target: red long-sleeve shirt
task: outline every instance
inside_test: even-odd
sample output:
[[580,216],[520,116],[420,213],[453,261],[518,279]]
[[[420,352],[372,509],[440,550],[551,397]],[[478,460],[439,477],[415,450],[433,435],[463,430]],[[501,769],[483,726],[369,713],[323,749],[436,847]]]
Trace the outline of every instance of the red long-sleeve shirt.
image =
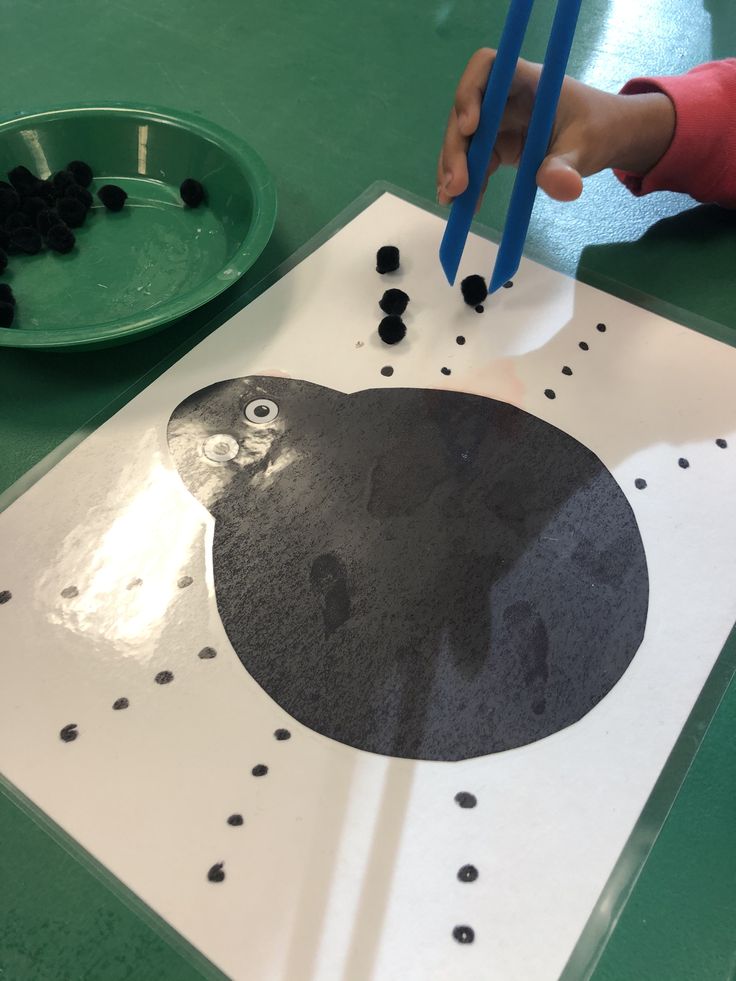
[[659,91],[667,95],[675,105],[676,125],[672,144],[660,160],[645,176],[617,171],[617,176],[637,197],[660,189],[685,193],[702,202],[713,202],[736,209],[736,58],[701,65],[680,76],[632,79],[621,90],[625,95]]

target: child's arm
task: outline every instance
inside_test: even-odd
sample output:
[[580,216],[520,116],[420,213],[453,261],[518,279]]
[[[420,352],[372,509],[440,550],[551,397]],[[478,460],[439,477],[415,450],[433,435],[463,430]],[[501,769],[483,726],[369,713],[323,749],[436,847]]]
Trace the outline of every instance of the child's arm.
[[[654,80],[634,80],[618,96],[603,92],[567,77],[563,86],[549,150],[536,178],[539,186],[553,198],[572,201],[582,193],[582,178],[611,167],[636,194],[665,189],[684,191],[700,199],[736,206],[736,59],[700,67],[686,76]],[[458,87],[438,166],[438,200],[448,203],[467,186],[466,152],[469,139],[477,127],[480,105],[495,54],[491,49],[481,49],[470,60]],[[518,163],[542,67],[520,59],[489,171],[489,176],[501,165]]]

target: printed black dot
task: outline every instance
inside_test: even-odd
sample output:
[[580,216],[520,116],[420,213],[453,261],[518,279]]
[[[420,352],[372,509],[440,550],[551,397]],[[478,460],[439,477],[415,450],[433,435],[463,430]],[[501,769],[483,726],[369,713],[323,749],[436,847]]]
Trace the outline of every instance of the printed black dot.
[[642,490],[647,487],[647,481],[642,478],[637,478],[635,481],[635,488]]
[[142,585],[143,580],[139,578],[133,578],[127,585],[125,589],[130,590],[139,586]]
[[210,882],[217,883],[224,881],[225,875],[223,868],[224,863],[220,862],[212,866],[207,873],[207,877]]
[[127,697],[122,697],[117,699],[113,704],[112,708],[117,711],[127,709],[129,706],[129,701]]
[[479,874],[477,869],[475,866],[468,864],[460,868],[457,874],[457,878],[462,882],[473,882],[477,880]]
[[579,344],[579,348],[584,351],[585,351],[589,350],[589,346],[586,341],[581,341]]
[[191,585],[193,581],[193,578],[189,576],[182,576],[177,582],[177,586],[180,588],[185,588]]
[[75,586],[69,586],[64,588],[61,592],[61,596],[64,598],[73,598],[79,595],[79,589]]
[[376,255],[376,271],[381,274],[396,271],[400,265],[400,255],[399,250],[396,246],[388,245],[380,247]]
[[464,336],[460,335],[456,337],[456,342],[457,344],[462,346],[466,343],[466,339]]
[[12,599],[12,593],[8,590],[2,590],[0,593],[0,605],[7,603]]
[[77,730],[77,724],[72,723],[66,725],[61,729],[59,734],[62,741],[67,743],[76,740],[79,734]]
[[405,312],[410,298],[405,292],[399,289],[393,288],[384,292],[383,296],[379,301],[379,305],[385,314],[400,316]]
[[597,331],[601,332],[602,333],[606,331],[606,325],[603,323],[598,323],[596,327]]
[[475,311],[480,314],[484,312],[484,306],[481,304],[479,304],[475,306]]
[[556,393],[552,390],[547,388],[544,392],[545,396],[549,399],[555,399],[556,397]]
[[571,376],[573,373],[572,369],[568,366],[563,366],[562,371],[563,374],[567,376]]
[[216,657],[217,653],[215,649],[209,646],[201,649],[198,653],[198,657],[201,659],[212,659]]
[[510,280],[503,284],[503,288],[507,289],[512,288],[514,284],[512,280]]
[[378,330],[379,337],[385,344],[392,345],[402,341],[406,334],[406,326],[399,316],[390,315],[383,318],[379,325]]
[[463,809],[472,808],[476,806],[477,802],[477,798],[472,794],[468,792],[458,792],[454,798],[455,802]]
[[728,445],[726,440],[722,438],[719,438],[715,440],[716,444],[719,448],[725,449]]
[[394,368],[390,366],[385,366],[381,368],[381,374],[386,377],[391,377],[394,372]]
[[258,764],[252,768],[251,772],[253,776],[258,777],[265,776],[268,772],[268,767],[263,764]]
[[157,684],[162,685],[170,683],[174,678],[173,672],[166,670],[157,673],[154,680]]
[[282,728],[280,728],[274,731],[274,737],[279,741],[283,741],[287,740],[291,738],[291,734],[289,730]]
[[685,458],[679,458],[678,463],[679,467],[683,469],[687,469],[690,465],[688,460]]
[[231,826],[236,827],[243,826],[244,820],[241,814],[231,814],[227,819],[227,823]]
[[446,376],[449,376],[451,373],[451,369],[450,369],[446,367],[442,367],[441,369],[441,373]]
[[453,936],[456,941],[461,944],[469,944],[473,942],[475,936],[474,931],[471,927],[464,925],[460,926],[456,926],[453,930]]

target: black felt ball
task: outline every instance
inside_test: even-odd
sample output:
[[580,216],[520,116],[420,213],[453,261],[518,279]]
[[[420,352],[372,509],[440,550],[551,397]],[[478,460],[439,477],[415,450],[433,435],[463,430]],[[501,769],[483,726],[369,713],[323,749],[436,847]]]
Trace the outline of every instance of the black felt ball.
[[65,224],[60,223],[51,227],[47,233],[46,240],[48,247],[54,251],[63,254],[70,252],[75,244],[75,237],[73,233]]
[[12,324],[15,313],[15,307],[12,303],[0,302],[0,327],[5,328],[9,328]]
[[384,318],[379,325],[378,332],[381,339],[384,343],[391,345],[400,342],[406,336],[406,326],[399,316],[389,315]]
[[57,197],[57,191],[53,182],[53,178],[49,178],[44,181],[40,181],[36,188],[35,193],[44,200],[48,204],[54,202]]
[[123,207],[127,198],[126,192],[118,186],[109,184],[101,187],[97,193],[99,199],[108,211],[119,212]]
[[66,188],[65,197],[73,198],[80,202],[87,212],[92,207],[93,203],[93,198],[91,193],[86,188],[76,184],[73,184]]
[[393,288],[386,291],[379,302],[379,306],[386,314],[400,316],[405,312],[409,301],[409,296],[403,291],[399,289]]
[[75,178],[71,172],[67,170],[62,170],[57,172],[52,176],[51,181],[57,194],[63,194],[66,190],[69,187],[76,184]]
[[46,208],[46,202],[42,197],[35,195],[23,197],[21,208],[31,218],[35,219],[39,212],[45,208]]
[[71,228],[76,228],[83,225],[86,217],[86,210],[83,204],[75,198],[65,196],[58,201],[56,207],[59,217],[65,224]]
[[198,207],[204,199],[204,188],[200,182],[192,178],[186,178],[180,186],[180,195],[185,205],[194,208]]
[[4,227],[0,227],[0,249],[7,252],[9,246],[10,240],[10,236],[8,231]]
[[11,250],[29,255],[34,255],[40,252],[43,246],[43,240],[41,235],[35,228],[29,227],[22,227],[14,230],[11,234],[11,239],[10,244]]
[[0,283],[0,302],[9,303],[14,306],[16,302],[11,286],[6,283]]
[[42,235],[46,236],[51,228],[60,222],[59,217],[55,211],[46,207],[36,215],[36,226]]
[[66,170],[71,174],[78,185],[83,188],[88,188],[92,182],[93,174],[91,167],[85,162],[79,160],[75,160],[67,164]]
[[19,194],[30,193],[35,189],[38,179],[29,169],[21,165],[14,168],[8,172],[8,178],[11,184]]
[[[5,271],[8,263],[8,257],[5,251],[0,247],[0,274]],[[0,289],[3,288],[1,287],[6,284],[0,284]]]
[[11,214],[18,210],[20,203],[20,197],[12,187],[7,186],[0,188],[0,220],[6,218]]
[[32,222],[28,215],[19,211],[15,211],[7,217],[5,221],[4,226],[7,232],[11,233],[16,229],[22,227],[27,227],[31,226]]
[[386,245],[379,248],[376,257],[376,269],[378,273],[383,274],[397,270],[400,265],[400,255],[399,250],[396,246]]
[[487,299],[488,292],[486,283],[482,276],[478,275],[471,275],[462,280],[461,285],[461,290],[463,298],[466,304],[475,307],[483,303]]

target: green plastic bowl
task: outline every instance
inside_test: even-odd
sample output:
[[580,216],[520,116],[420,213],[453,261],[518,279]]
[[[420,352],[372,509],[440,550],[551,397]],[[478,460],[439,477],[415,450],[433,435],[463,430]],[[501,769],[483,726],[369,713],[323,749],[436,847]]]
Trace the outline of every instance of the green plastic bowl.
[[[0,346],[31,348],[74,348],[122,343],[152,332],[205,303],[229,287],[251,267],[271,237],[276,215],[276,196],[272,180],[261,158],[243,141],[224,130],[186,114],[151,107],[115,105],[56,109],[0,123],[0,175],[21,163],[43,179],[77,158],[89,163],[95,175],[91,193],[107,182],[121,185],[130,197],[121,213],[107,212],[97,199],[83,227],[75,230],[78,245],[67,256],[45,251],[35,256],[12,256],[1,281],[11,284],[18,303],[13,327],[0,330]],[[208,200],[194,210],[183,206],[178,187],[187,176],[203,182]]]

